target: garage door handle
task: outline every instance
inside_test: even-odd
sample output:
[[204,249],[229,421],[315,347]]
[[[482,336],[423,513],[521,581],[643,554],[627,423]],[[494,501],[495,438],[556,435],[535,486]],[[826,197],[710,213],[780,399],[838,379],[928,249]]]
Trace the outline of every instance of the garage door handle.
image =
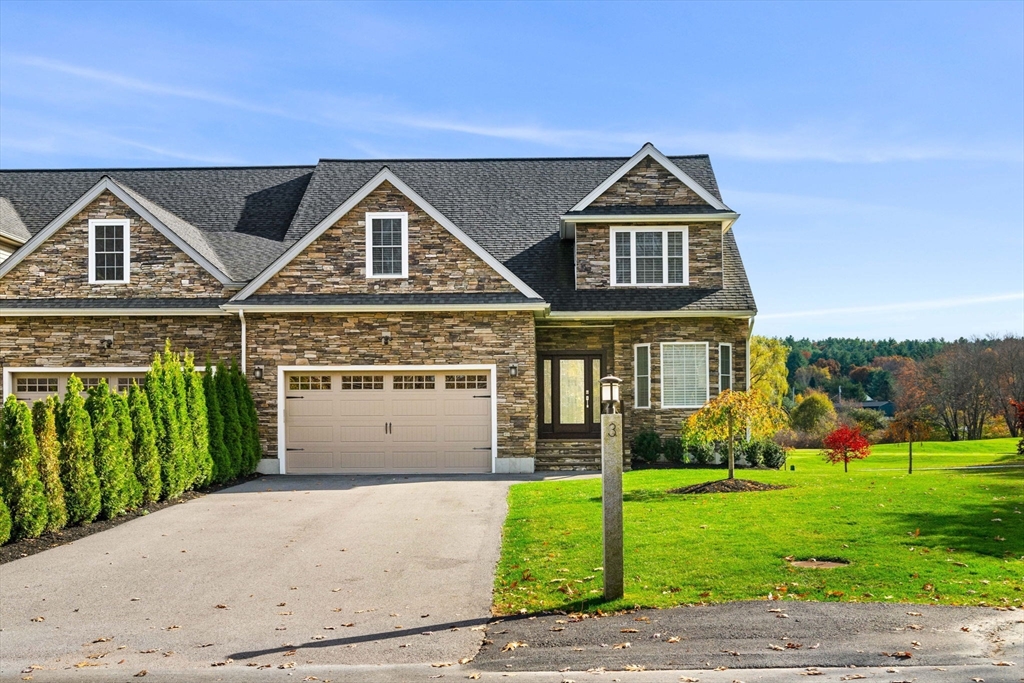
[[303,396],[286,396],[286,399],[302,399],[305,397]]
[[491,398],[491,395],[474,395],[473,398]]
[[491,447],[476,447],[472,450],[486,450],[490,451],[491,449]]
[[304,451],[304,448],[286,448],[286,451]]

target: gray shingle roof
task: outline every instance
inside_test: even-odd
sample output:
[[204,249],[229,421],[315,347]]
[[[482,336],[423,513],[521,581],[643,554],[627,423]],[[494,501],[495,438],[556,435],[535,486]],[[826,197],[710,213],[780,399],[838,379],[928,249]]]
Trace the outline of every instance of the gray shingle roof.
[[254,295],[244,300],[244,304],[251,305],[296,306],[317,305],[348,305],[371,306],[406,305],[432,305],[436,306],[459,305],[514,304],[536,303],[537,299],[531,299],[518,292],[431,292],[422,294],[408,293],[378,294],[311,294]]
[[[627,157],[587,158],[422,160],[322,160],[315,166],[230,168],[132,169],[45,171],[0,171],[0,197],[5,198],[30,234],[40,230],[106,174],[162,213],[157,216],[238,282],[252,279],[386,166],[462,230],[544,297],[557,310],[754,310],[754,302],[731,230],[726,237],[723,290],[676,288],[579,292],[574,289],[572,250],[559,240],[559,218],[627,161]],[[717,198],[722,199],[707,155],[669,157],[674,163]],[[650,207],[619,207],[625,211],[648,212]]]
[[215,309],[229,301],[224,298],[57,298],[35,299],[15,299],[0,299],[0,309],[8,308],[13,309],[153,309],[159,308],[176,309]]

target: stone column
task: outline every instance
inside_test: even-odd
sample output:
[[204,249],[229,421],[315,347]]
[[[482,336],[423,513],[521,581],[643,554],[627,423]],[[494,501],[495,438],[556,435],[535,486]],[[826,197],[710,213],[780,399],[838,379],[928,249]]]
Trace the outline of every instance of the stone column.
[[604,596],[607,601],[623,598],[623,512],[622,483],[623,461],[622,434],[622,414],[604,414],[601,416],[603,533],[604,549]]

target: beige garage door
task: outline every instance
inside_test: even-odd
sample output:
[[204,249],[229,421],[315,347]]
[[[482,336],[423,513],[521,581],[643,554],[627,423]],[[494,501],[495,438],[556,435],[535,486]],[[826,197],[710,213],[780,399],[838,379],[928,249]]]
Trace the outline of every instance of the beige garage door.
[[491,392],[489,372],[320,372],[312,371],[287,374],[285,378],[286,469],[288,473],[472,473],[491,471]]
[[[19,398],[30,404],[54,394],[63,399],[71,372],[61,372],[33,370],[13,373],[10,390]],[[132,382],[145,386],[145,369],[139,370],[105,371],[96,371],[80,370],[73,373],[82,380],[85,390],[98,385],[102,378],[106,380],[111,390],[122,392],[128,391]]]

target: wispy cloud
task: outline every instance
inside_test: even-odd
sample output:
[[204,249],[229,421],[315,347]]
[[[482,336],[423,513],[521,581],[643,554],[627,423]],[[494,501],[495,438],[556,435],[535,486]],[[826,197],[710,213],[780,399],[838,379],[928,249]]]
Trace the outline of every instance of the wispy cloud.
[[910,302],[850,307],[845,307],[762,314],[758,316],[758,320],[767,320],[821,317],[840,315],[885,313],[908,313],[994,303],[1014,301],[1024,301],[1024,292],[1017,292],[970,297],[960,297]]

